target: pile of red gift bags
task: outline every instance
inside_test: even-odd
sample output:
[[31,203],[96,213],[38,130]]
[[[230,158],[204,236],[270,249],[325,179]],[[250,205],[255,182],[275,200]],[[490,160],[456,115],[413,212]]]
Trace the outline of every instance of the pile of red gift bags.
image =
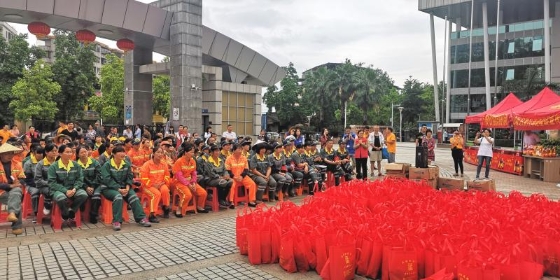
[[239,210],[236,224],[237,244],[241,254],[247,255],[251,264],[279,263],[287,272],[315,270],[324,279],[353,279],[356,274],[375,279],[502,279],[523,280],[540,279],[544,273],[553,276],[560,276],[558,261],[560,254],[560,205],[541,195],[524,196],[517,192],[506,195],[495,192],[451,192],[437,191],[428,186],[406,180],[386,180],[370,182],[353,181],[307,198],[300,207],[290,202],[279,203],[274,207],[261,206],[253,210],[246,208]]

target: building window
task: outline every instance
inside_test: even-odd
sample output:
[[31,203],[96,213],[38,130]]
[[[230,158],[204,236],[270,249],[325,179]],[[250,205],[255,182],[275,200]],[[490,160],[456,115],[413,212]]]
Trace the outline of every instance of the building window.
[[254,134],[253,128],[254,98],[254,94],[241,93],[235,92],[226,92],[224,91],[222,95],[222,124],[232,124],[237,135],[250,135]]
[[515,69],[507,69],[506,76],[506,80],[514,80],[515,78]]
[[542,43],[542,39],[536,39],[536,37],[534,41],[533,39],[533,44],[532,51],[541,51],[543,48]]
[[507,53],[509,54],[513,54],[515,51],[515,41],[511,41],[513,42],[509,42],[508,49]]

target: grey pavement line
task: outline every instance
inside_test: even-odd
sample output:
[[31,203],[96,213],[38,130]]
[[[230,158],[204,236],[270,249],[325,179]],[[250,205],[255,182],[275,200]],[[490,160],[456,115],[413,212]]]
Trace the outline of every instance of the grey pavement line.
[[216,265],[214,265],[198,268],[194,271],[193,269],[180,271],[180,273],[157,277],[151,279],[160,280],[185,279],[185,280],[198,279],[252,279],[256,280],[273,279],[281,279],[283,278],[278,278],[258,268],[258,266],[249,265],[246,261],[239,260],[234,262],[227,262]]

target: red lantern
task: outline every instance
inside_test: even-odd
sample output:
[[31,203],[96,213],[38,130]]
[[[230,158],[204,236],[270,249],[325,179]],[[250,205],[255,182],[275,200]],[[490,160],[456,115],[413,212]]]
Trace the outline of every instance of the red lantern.
[[128,39],[121,39],[117,41],[117,47],[125,52],[125,53],[134,49],[135,46],[133,41]]
[[96,38],[96,35],[91,31],[84,29],[85,30],[80,30],[76,32],[76,36],[77,40],[85,45],[87,45],[92,42],[94,42]]
[[40,39],[44,38],[50,34],[50,26],[42,22],[33,22],[28,24],[28,31],[32,34],[33,34],[39,39]]

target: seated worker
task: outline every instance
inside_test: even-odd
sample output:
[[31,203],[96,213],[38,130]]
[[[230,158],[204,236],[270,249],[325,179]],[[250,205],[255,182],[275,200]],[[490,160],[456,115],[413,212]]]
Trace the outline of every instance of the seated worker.
[[277,143],[274,147],[273,153],[268,156],[268,158],[271,168],[271,175],[277,183],[277,192],[283,191],[284,198],[288,198],[289,185],[290,187],[293,180],[292,175],[287,172],[286,162],[286,158],[283,152],[283,146],[281,143]]
[[208,185],[208,179],[206,176],[206,170],[205,170],[208,157],[209,157],[210,147],[206,145],[204,145],[196,156],[195,158],[197,166],[197,183],[205,189]]
[[14,154],[21,151],[21,149],[6,143],[0,146],[0,159],[1,163],[0,168],[1,173],[0,174],[0,202],[5,205],[7,205],[8,214],[7,221],[11,222],[12,234],[19,235],[23,233],[21,211],[23,194],[22,187],[24,183],[25,176],[21,164],[18,162],[14,161]]
[[340,178],[343,174],[341,166],[342,162],[338,157],[336,152],[333,148],[333,140],[329,138],[326,142],[325,147],[321,150],[320,154],[324,162],[327,166],[327,171],[332,172],[335,178],[335,186],[340,186]]
[[88,156],[90,150],[88,146],[80,146],[77,148],[78,158],[77,163],[82,169],[83,174],[84,178],[84,188],[87,194],[91,199],[90,220],[89,220],[92,224],[96,224],[98,220],[98,213],[101,203],[100,170],[101,166],[98,161]]
[[138,138],[137,138],[132,141],[132,148],[128,152],[127,154],[131,162],[132,166],[131,166],[134,177],[138,177],[141,166],[146,162],[144,153],[140,146],[141,146],[142,141]]
[[[242,146],[238,144],[233,144],[233,153],[227,158],[225,163],[226,169],[233,180],[232,186],[230,190],[230,202],[234,203],[234,197],[238,186],[244,186],[246,190],[248,190],[249,201],[248,206],[252,207],[256,207],[257,203],[257,200],[262,202],[262,198],[264,190],[257,191],[256,183],[249,177],[249,167],[248,163],[247,158],[242,155],[243,150]],[[231,205],[235,207],[235,203]]]
[[285,140],[284,147],[284,154],[286,158],[286,163],[287,171],[292,175],[293,181],[289,188],[289,196],[294,198],[295,194],[295,189],[299,188],[304,177],[304,174],[298,170],[295,169],[295,165],[292,160],[292,155],[296,150],[293,139],[295,137],[287,137],[291,139]]
[[225,161],[222,160],[220,156],[221,151],[219,147],[213,144],[210,148],[210,155],[206,161],[206,167],[204,168],[205,176],[208,180],[207,185],[210,186],[214,186],[217,188],[218,196],[220,207],[225,208],[229,207],[228,198],[231,187],[233,185],[233,181],[230,176],[226,169],[225,165]]
[[162,146],[158,146],[153,149],[153,158],[145,163],[140,170],[140,175],[144,192],[150,197],[149,209],[150,209],[149,221],[152,223],[160,223],[155,214],[156,210],[159,206],[160,199],[163,205],[164,218],[169,218],[170,206],[170,196],[169,185],[171,181],[170,174],[167,164],[164,160],[165,154]]
[[340,141],[339,139],[339,147],[336,151],[336,153],[337,157],[340,162],[340,166],[343,172],[343,176],[344,176],[346,181],[350,181],[352,178],[353,168],[352,163],[349,152],[346,148],[346,140],[341,139]]
[[175,213],[176,217],[181,218],[186,214],[187,208],[192,197],[194,194],[196,197],[195,204],[199,213],[208,213],[208,210],[205,209],[205,205],[207,196],[207,192],[197,182],[197,164],[194,158],[194,144],[186,143],[180,152],[177,161],[173,164],[174,185],[179,193],[179,206]]
[[[269,191],[269,201],[271,202],[275,201],[275,197],[277,184],[273,177],[271,175],[272,168],[266,154],[267,146],[266,142],[262,142],[254,145],[253,149],[256,153],[251,157],[249,163],[249,167],[251,171],[251,179],[256,183],[258,192],[260,191],[265,192],[268,185]],[[263,202],[261,201],[257,198],[257,202]]]
[[101,192],[104,197],[112,201],[112,208],[113,218],[112,222],[114,231],[120,231],[123,220],[122,222],[123,199],[125,199],[132,210],[134,219],[140,226],[146,227],[150,227],[151,225],[144,212],[140,203],[140,201],[133,189],[133,175],[130,163],[125,160],[126,154],[123,146],[117,146],[112,151],[112,158],[101,167],[100,172],[100,181],[103,185],[103,189]]
[[291,159],[294,166],[294,170],[295,170],[303,174],[304,177],[307,181],[309,188],[309,193],[313,195],[313,189],[315,185],[319,183],[320,178],[318,173],[316,172],[315,168],[309,166],[308,162],[305,161],[305,149],[303,144],[296,144],[296,151],[292,154]]
[[28,160],[24,163],[23,168],[25,176],[25,185],[31,197],[32,204],[32,208],[34,213],[33,223],[37,222],[36,221],[36,217],[38,212],[38,207],[40,195],[40,191],[37,187],[34,180],[36,167],[39,161],[43,160],[44,152],[44,148],[38,145],[39,144],[34,144],[31,148],[31,152]]
[[231,144],[233,143],[226,141],[222,141],[221,144],[221,151],[220,155],[221,159],[225,162],[227,159],[231,154]]
[[[62,219],[72,221],[77,213],[79,214],[80,206],[86,201],[88,196],[84,189],[84,180],[82,168],[74,161],[72,159],[74,155],[73,149],[65,145],[61,145],[57,150],[61,158],[51,165],[48,170],[48,184],[52,198],[57,204],[61,211]],[[67,201],[71,201],[70,210],[67,205]]]
[[44,195],[44,207],[42,210],[44,215],[49,215],[51,211],[52,205],[52,199],[48,182],[48,170],[53,163],[55,163],[58,155],[58,149],[52,142],[46,145],[44,150],[43,159],[39,160],[35,168],[35,178],[34,176],[35,185],[39,190],[40,194]]
[[318,177],[318,184],[321,188],[323,191],[325,188],[324,184],[326,180],[326,166],[322,166],[323,162],[321,156],[317,152],[315,147],[319,144],[315,141],[308,141],[305,145],[305,154],[303,158],[308,164],[309,171],[312,175],[314,172],[317,179]]

